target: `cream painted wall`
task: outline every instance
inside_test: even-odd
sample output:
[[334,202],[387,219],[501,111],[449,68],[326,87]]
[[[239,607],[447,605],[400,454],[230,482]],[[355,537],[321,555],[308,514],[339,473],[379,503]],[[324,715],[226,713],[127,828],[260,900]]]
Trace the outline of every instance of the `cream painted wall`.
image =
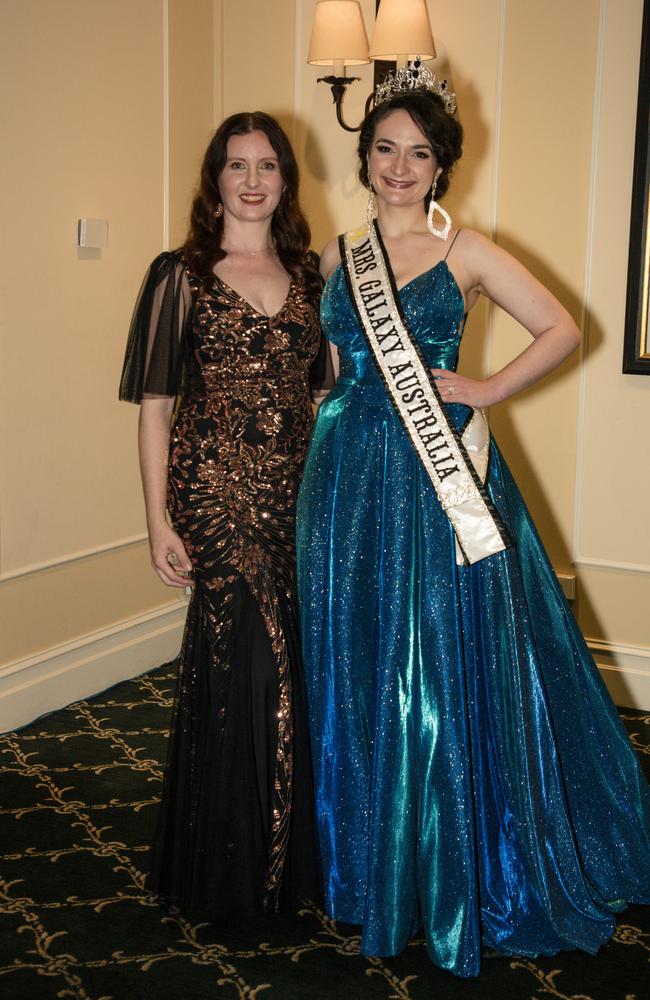
[[222,63],[223,117],[242,111],[263,110],[277,118],[290,135],[292,131],[294,107],[293,94],[294,68],[294,0],[274,0],[270,4],[256,0],[221,0],[222,14],[223,46],[220,53]]
[[[162,243],[162,25],[158,0],[143,3],[89,4],[81,0],[66,0],[61,4],[44,4],[36,0],[3,4],[3,70],[11,91],[3,89],[13,156],[3,158],[5,206],[4,213],[5,360],[2,398],[6,458],[2,502],[2,572],[12,572],[135,533],[141,525],[126,493],[112,488],[124,452],[123,425],[114,426],[116,330],[124,331],[126,299],[133,294],[134,274]],[[100,260],[79,260],[76,247],[76,219],[82,215],[109,219],[109,246]]]
[[216,53],[221,44],[220,1],[210,0],[171,0],[169,7],[169,88],[170,246],[175,247],[182,243],[186,235],[189,220],[190,198],[197,187],[203,155],[221,115],[221,92],[217,92],[216,67],[217,62]]
[[619,700],[630,704],[636,691],[647,685],[650,644],[650,538],[645,511],[650,490],[650,470],[643,441],[650,399],[650,379],[621,374],[620,344],[624,328],[627,253],[634,141],[634,116],[642,11],[641,0],[625,4],[626,17],[620,18],[620,9],[610,0],[605,7],[599,56],[599,79],[594,137],[593,197],[587,267],[586,338],[578,429],[577,498],[575,513],[574,558],[581,584],[578,612],[580,622],[616,685]]
[[[518,257],[557,295],[580,324],[584,293],[598,12],[595,0],[575,0],[570,4],[549,0],[544,5],[525,0],[507,5],[504,40],[503,100],[500,118],[501,142],[496,235],[499,243]],[[576,458],[579,356],[575,356],[565,363],[552,377],[491,414],[492,426],[507,455],[558,571],[570,571]],[[491,368],[499,368],[527,344],[528,336],[500,310],[495,316]],[[549,72],[548,53],[553,52],[553,72]]]
[[[5,622],[0,659],[0,728],[3,691],[21,690],[24,722],[33,691],[44,689],[49,662],[72,677],[78,649],[111,647],[113,659],[97,657],[87,689],[113,682],[120,652],[120,670],[145,669],[163,647],[173,650],[184,611],[176,596],[157,583],[148,567],[135,447],[136,409],[116,402],[116,386],[132,303],[146,263],[165,245],[181,241],[201,156],[215,122],[234,111],[261,108],[277,115],[293,137],[302,173],[302,196],[317,247],[365,215],[365,196],[356,181],[355,138],[337,126],[328,87],[315,81],[328,71],[305,65],[314,0],[115,0],[110,5],[73,0],[6,0],[0,8],[5,135],[15,156],[3,159],[3,265],[0,528],[0,605]],[[620,374],[641,0],[428,0],[439,57],[434,67],[457,91],[466,147],[446,204],[457,221],[492,235],[533,269],[567,305],[586,333],[583,366],[575,359],[533,391],[491,412],[492,426],[529,502],[557,571],[578,573],[577,616],[620,702],[650,705],[649,545],[640,498],[648,496],[648,467],[639,459],[627,429],[645,424],[650,379]],[[461,359],[463,370],[478,375],[503,364],[526,340],[509,318],[483,305],[470,317]],[[109,218],[109,246],[98,260],[79,260],[75,246],[75,220],[82,215]],[[371,67],[359,67],[345,106],[346,117],[358,122],[371,82]],[[83,690],[66,684],[34,704],[42,711]],[[600,468],[613,454],[627,471],[622,490]],[[374,22],[374,0],[362,0],[367,27]]]
[[[179,239],[200,157],[214,123],[213,0],[113,0],[109,4],[74,0],[5,0],[0,7],[0,56],[5,154],[2,160],[2,304],[1,351],[2,481],[0,487],[0,729],[4,701],[23,691],[18,722],[25,721],[32,695],[36,713],[117,680],[98,663],[72,671],[76,648],[88,649],[94,636],[102,649],[119,647],[120,622],[135,642],[123,667],[132,673],[151,665],[149,652],[176,651],[183,608],[176,594],[161,586],[149,568],[135,444],[137,409],[117,402],[117,387],[129,318],[145,267],[170,238]],[[81,259],[76,247],[76,220],[83,216],[109,219],[109,244],[98,259]],[[55,659],[60,692],[44,705],[37,692]]]

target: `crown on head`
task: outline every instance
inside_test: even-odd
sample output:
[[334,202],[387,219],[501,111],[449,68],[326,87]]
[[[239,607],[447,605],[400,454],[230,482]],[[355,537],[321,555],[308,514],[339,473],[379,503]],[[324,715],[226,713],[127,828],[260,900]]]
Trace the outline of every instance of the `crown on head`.
[[456,101],[455,94],[447,89],[447,80],[436,81],[435,77],[427,67],[422,65],[420,58],[408,62],[406,66],[396,72],[388,74],[382,83],[377,86],[374,96],[374,105],[376,106],[400,94],[421,90],[436,94],[443,100],[446,112],[453,116],[456,110]]

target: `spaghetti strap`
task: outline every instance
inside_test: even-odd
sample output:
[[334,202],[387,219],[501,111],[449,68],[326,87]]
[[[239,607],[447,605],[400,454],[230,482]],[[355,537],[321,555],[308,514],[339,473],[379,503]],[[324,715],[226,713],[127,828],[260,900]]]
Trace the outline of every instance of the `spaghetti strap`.
[[462,230],[459,228],[451,242],[451,243],[443,260],[446,261],[452,249],[455,242],[459,235]]

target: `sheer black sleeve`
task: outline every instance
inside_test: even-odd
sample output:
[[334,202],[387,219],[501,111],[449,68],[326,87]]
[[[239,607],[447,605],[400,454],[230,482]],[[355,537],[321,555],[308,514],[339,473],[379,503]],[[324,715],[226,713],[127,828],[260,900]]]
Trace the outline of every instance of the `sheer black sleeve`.
[[[319,332],[320,336],[318,352],[310,367],[309,374],[309,383],[312,399],[316,400],[328,392],[334,385],[336,378],[334,369],[330,344],[324,336],[319,322]],[[319,265],[319,256],[310,250],[307,255],[310,264],[317,272]],[[318,307],[316,313],[318,320]]]
[[136,305],[130,328],[119,392],[120,400],[139,403],[146,397],[173,397],[180,393],[182,378],[184,345],[191,323],[191,293],[186,273],[178,252],[166,252],[155,258],[146,275]]
[[311,394],[314,400],[330,391],[336,380],[329,341],[324,336],[321,329],[319,350],[316,357],[311,365],[309,373],[309,382]]

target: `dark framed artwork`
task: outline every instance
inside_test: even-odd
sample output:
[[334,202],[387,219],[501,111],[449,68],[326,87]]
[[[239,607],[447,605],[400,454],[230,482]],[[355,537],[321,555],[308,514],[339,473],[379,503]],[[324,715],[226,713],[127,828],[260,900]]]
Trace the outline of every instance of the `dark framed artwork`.
[[650,0],[645,0],[644,7],[640,65],[633,181],[625,329],[624,334],[623,373],[650,375],[650,221],[649,217],[650,201],[649,195],[650,165],[649,145],[650,135]]

